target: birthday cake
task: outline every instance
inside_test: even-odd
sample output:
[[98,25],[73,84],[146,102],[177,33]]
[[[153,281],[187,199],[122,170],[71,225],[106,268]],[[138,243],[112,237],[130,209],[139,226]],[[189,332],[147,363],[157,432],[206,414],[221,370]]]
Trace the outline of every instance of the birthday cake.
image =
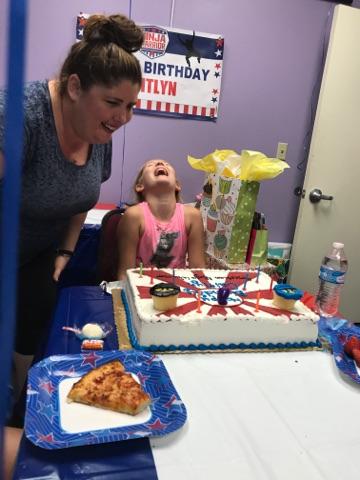
[[[137,269],[128,270],[125,285],[122,294],[129,336],[133,347],[153,351],[236,350],[242,349],[259,350],[271,350],[304,349],[319,346],[317,322],[320,318],[300,300],[294,301],[290,309],[281,308],[274,301],[273,289],[277,284],[266,274],[259,271],[212,270],[206,269],[155,269],[145,269],[141,272]],[[152,294],[155,286],[161,283],[160,292],[167,283],[173,288],[175,284],[179,289],[175,306],[166,311],[155,309]]]

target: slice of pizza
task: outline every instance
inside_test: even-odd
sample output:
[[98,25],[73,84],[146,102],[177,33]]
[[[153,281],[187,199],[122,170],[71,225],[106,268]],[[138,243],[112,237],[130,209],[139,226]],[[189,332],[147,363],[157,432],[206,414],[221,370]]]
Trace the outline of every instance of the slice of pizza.
[[139,383],[134,379],[130,373],[125,372],[125,368],[120,361],[116,360],[111,362],[104,364],[90,371],[72,386],[67,398],[68,400],[115,411],[132,415],[136,415],[148,406],[151,402],[149,395],[144,391]]

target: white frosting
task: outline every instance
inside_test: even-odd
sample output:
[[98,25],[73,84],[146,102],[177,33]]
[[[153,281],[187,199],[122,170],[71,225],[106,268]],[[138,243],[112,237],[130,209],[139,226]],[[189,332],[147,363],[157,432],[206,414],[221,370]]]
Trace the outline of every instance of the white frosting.
[[[197,311],[198,304],[196,295],[189,297],[178,298],[177,307],[193,302],[193,307],[188,313],[176,312],[160,312],[154,309],[152,298],[147,293],[152,285],[165,281],[172,282],[173,269],[153,270],[154,279],[151,284],[151,277],[145,273],[151,271],[146,269],[141,277],[138,270],[128,270],[125,292],[132,316],[133,327],[138,341],[142,346],[157,345],[181,345],[200,344],[211,345],[249,343],[279,343],[312,342],[316,341],[318,333],[317,324],[319,317],[300,301],[296,301],[292,312],[285,312],[277,308],[273,303],[271,298],[259,298],[258,308],[255,294],[250,298],[245,297],[245,302],[240,305],[243,313],[235,313],[230,306],[226,307],[226,313],[207,314],[215,307],[201,302],[200,312]],[[247,280],[245,292],[251,297],[251,292],[263,291],[260,295],[267,297],[271,296],[270,288],[271,278],[261,271],[258,279]],[[230,271],[226,270],[212,270],[204,269],[199,272],[204,274],[208,282],[216,288],[223,284]],[[176,269],[175,274],[175,279],[181,279],[191,286],[207,288],[207,284],[202,284],[194,275],[195,270],[185,269]],[[166,279],[161,272],[165,272],[170,277]],[[272,308],[271,312],[265,311],[267,307]],[[245,274],[239,271],[234,273]],[[182,292],[184,287],[180,285]]]

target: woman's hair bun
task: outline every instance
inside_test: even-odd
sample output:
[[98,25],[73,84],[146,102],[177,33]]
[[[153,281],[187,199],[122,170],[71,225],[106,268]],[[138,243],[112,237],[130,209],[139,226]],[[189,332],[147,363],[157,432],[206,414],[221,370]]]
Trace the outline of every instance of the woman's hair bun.
[[118,14],[109,16],[99,15],[93,15],[89,17],[84,28],[83,41],[88,42],[114,43],[129,53],[137,52],[143,44],[144,36],[143,30],[130,19],[123,15]]

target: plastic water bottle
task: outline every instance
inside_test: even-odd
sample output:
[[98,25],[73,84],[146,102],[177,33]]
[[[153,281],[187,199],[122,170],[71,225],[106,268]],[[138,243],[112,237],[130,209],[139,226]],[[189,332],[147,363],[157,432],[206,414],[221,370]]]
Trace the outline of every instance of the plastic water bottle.
[[324,257],[320,268],[319,277],[320,281],[319,286],[319,290],[316,299],[316,306],[319,314],[324,317],[331,317],[337,315],[340,299],[341,289],[344,283],[344,279],[348,266],[348,262],[344,250],[344,243],[333,242],[331,252]]

